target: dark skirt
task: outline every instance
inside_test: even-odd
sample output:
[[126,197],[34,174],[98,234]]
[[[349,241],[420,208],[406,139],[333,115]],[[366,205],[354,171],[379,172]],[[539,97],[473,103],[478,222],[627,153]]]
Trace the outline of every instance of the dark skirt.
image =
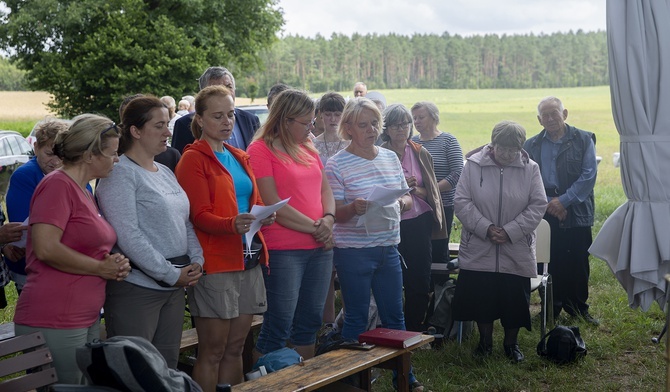
[[530,302],[530,278],[510,274],[464,270],[460,270],[453,301],[452,312],[454,320],[467,321],[472,320],[483,323],[491,323],[499,318],[503,327],[511,329],[524,327],[530,331],[531,323],[529,306]]

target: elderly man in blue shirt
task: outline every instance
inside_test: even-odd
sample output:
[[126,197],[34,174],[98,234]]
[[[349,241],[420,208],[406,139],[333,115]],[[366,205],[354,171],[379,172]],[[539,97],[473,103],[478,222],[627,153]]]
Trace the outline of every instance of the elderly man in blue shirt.
[[597,168],[595,149],[595,135],[564,123],[569,113],[557,97],[546,97],[538,105],[538,121],[544,128],[539,134],[527,140],[524,147],[532,159],[539,164],[548,200],[548,206],[544,217],[551,225],[551,252],[549,270],[553,280],[554,314],[555,318],[563,310],[573,316],[578,316],[597,326],[600,322],[589,313],[588,296],[588,283],[590,272],[588,249],[592,242],[591,226],[593,226],[595,211],[594,196]]

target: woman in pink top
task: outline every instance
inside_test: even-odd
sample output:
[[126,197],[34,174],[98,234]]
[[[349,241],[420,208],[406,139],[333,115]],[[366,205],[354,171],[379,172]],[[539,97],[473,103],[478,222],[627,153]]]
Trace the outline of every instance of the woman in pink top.
[[315,335],[320,326],[332,269],[332,228],[334,221],[335,204],[332,192],[324,174],[321,160],[309,137],[314,125],[315,105],[308,95],[301,91],[290,89],[279,94],[273,101],[267,121],[258,132],[255,140],[247,150],[261,196],[265,205],[271,205],[290,197],[289,203],[277,212],[276,224],[263,227],[262,231],[269,251],[269,270],[266,276],[267,309],[256,347],[257,353],[264,354],[284,347],[287,339],[305,359],[314,356]]
[[108,176],[118,158],[117,152],[119,137],[117,126],[108,118],[91,114],[85,114],[75,118],[70,128],[56,135],[53,149],[63,162],[63,167],[47,175],[36,188],[30,205],[30,226],[27,243],[27,281],[17,303],[14,320],[16,335],[22,335],[41,331],[51,351],[59,382],[70,384],[83,384],[82,374],[75,361],[75,349],[99,337],[99,315],[105,299],[105,280],[124,280],[130,271],[129,261],[124,255],[109,253],[116,240],[116,233],[100,214],[96,202],[86,186],[91,180]]
[[433,159],[426,149],[419,144],[410,140],[412,136],[412,115],[408,108],[401,104],[392,104],[384,112],[384,128],[381,138],[386,141],[382,146],[395,152],[399,159],[408,185],[411,189],[412,207],[404,209],[401,216],[400,231],[401,241],[398,247],[407,267],[403,269],[403,283],[405,294],[404,312],[407,331],[425,331],[424,319],[428,309],[430,290],[432,254],[431,239],[447,239],[447,231],[440,194],[433,166]]

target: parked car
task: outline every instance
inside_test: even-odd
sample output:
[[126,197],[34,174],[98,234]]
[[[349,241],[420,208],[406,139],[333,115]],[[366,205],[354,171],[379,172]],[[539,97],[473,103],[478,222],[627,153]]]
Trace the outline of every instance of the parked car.
[[32,147],[20,133],[14,131],[0,130],[0,199],[3,205],[9,183],[10,177],[17,168],[28,161],[34,154]]
[[267,118],[269,113],[268,109],[266,105],[242,105],[236,107],[240,109],[255,115],[259,118],[261,126],[263,125]]

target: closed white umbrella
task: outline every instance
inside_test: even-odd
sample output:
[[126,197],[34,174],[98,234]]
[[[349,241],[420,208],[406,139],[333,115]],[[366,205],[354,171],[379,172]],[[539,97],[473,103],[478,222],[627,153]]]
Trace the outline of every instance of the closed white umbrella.
[[591,254],[606,261],[628,294],[629,305],[633,308],[641,307],[646,312],[655,300],[664,307],[666,287],[664,275],[670,272],[670,176],[667,171],[670,164],[670,7],[669,0],[607,0],[607,32],[609,55],[609,73],[614,121],[620,136],[620,157],[622,182],[628,201],[617,209],[606,221],[590,248]]

